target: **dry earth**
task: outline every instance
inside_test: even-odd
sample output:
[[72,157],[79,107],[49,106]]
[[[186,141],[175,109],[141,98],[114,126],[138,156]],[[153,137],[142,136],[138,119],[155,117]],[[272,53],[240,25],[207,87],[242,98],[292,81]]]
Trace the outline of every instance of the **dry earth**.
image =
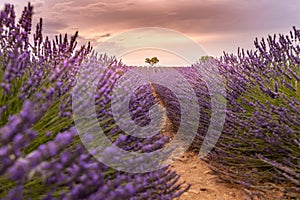
[[180,182],[184,182],[184,181],[188,184],[192,184],[189,190],[186,192],[179,198],[176,200],[248,200],[247,196],[242,189],[235,185],[226,182],[222,182],[218,177],[218,176],[213,174],[209,168],[208,164],[203,161],[199,159],[198,155],[192,152],[186,152],[182,157],[173,163],[172,162],[171,168],[176,170],[179,175],[181,175]]

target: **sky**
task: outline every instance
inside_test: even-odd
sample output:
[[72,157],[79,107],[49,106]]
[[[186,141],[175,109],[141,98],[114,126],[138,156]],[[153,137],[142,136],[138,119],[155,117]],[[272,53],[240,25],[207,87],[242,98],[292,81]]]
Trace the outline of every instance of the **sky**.
[[[32,0],[31,2],[34,6],[34,23],[43,17],[44,25],[44,34],[51,36],[61,33],[74,34],[78,29],[79,33],[79,44],[83,44],[90,41],[93,46],[113,50],[124,48],[124,40],[126,45],[131,44],[131,51],[116,56],[128,64],[132,65],[144,63],[145,57],[157,56],[163,65],[183,65],[187,63],[184,56],[176,55],[172,50],[172,45],[167,46],[171,49],[166,50],[162,49],[134,49],[133,41],[123,37],[122,42],[116,40],[117,37],[128,31],[148,27],[153,27],[172,30],[178,33],[178,39],[171,40],[174,46],[179,46],[186,47],[183,51],[187,51],[188,44],[180,43],[180,38],[185,37],[189,38],[202,47],[206,54],[211,56],[218,57],[222,55],[223,51],[236,54],[238,47],[246,49],[254,49],[253,42],[255,38],[267,37],[268,34],[281,33],[288,34],[294,25],[300,29],[300,0],[294,0],[215,0],[106,0]],[[152,38],[151,33],[142,37],[143,41],[146,41],[145,46],[150,40],[163,43],[167,41],[171,41],[169,35],[159,36],[159,34]],[[4,0],[0,5],[4,6],[4,3],[14,3],[18,16],[26,3],[28,2],[19,0]],[[203,54],[199,53],[199,58]]]

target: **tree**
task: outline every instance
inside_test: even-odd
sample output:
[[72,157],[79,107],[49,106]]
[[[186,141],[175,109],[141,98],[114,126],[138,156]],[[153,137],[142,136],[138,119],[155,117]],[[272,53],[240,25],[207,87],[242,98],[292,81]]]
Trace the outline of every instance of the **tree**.
[[198,60],[203,61],[207,61],[212,60],[215,58],[211,56],[200,56],[202,57]]
[[155,64],[159,62],[159,59],[157,57],[153,57],[150,59],[151,58],[147,58],[146,57],[145,62],[151,65],[151,67]]

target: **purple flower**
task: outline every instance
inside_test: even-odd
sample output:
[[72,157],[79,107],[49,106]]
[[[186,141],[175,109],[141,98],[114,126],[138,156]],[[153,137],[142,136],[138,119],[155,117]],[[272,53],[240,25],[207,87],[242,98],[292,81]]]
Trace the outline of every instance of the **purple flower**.
[[26,173],[28,172],[30,165],[28,161],[28,160],[20,158],[14,164],[8,171],[9,175],[10,173],[10,178],[14,180],[21,180],[26,178]]

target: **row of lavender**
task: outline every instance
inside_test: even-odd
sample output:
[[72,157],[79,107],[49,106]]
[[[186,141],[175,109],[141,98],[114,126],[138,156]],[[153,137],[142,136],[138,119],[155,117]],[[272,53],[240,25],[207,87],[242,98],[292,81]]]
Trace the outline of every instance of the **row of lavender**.
[[226,178],[242,184],[247,187],[264,191],[276,188],[288,196],[299,197],[300,191],[300,128],[299,124],[300,120],[300,88],[298,82],[300,79],[300,46],[295,42],[300,41],[300,31],[294,27],[289,35],[278,34],[280,38],[276,39],[276,35],[268,37],[266,42],[263,38],[260,42],[256,38],[255,43],[256,51],[249,51],[239,50],[237,56],[225,54],[217,63],[222,74],[226,81],[229,106],[225,125],[219,145],[211,155],[210,160],[211,164],[216,167],[219,174]]
[[[257,195],[261,195],[265,192],[275,189],[286,196],[299,198],[300,190],[300,99],[300,45],[296,43],[300,38],[300,30],[293,28],[289,36],[280,34],[278,40],[275,36],[269,36],[266,42],[263,38],[260,42],[256,38],[255,43],[256,50],[249,51],[239,50],[237,56],[225,54],[220,59],[211,61],[202,61],[190,68],[180,68],[181,72],[192,84],[199,99],[199,104],[202,111],[199,123],[198,135],[192,147],[199,148],[210,124],[210,111],[211,103],[207,89],[199,73],[195,73],[195,68],[206,62],[213,62],[217,66],[226,86],[227,109],[226,114],[226,119],[222,133],[216,146],[207,159],[213,168],[222,178],[242,185],[249,189],[258,191]],[[178,116],[171,120],[177,125]]]
[[[237,56],[225,54],[219,60],[204,60],[189,67],[183,67],[177,69],[189,82],[198,98],[200,113],[198,132],[191,148],[198,151],[203,141],[211,122],[211,99],[208,92],[215,88],[209,88],[199,71],[200,65],[213,65],[217,67],[224,81],[226,89],[227,108],[226,113],[226,119],[222,133],[215,148],[209,155],[207,160],[215,171],[224,179],[240,184],[249,189],[257,191],[257,195],[261,195],[265,192],[275,189],[286,196],[299,198],[300,190],[300,84],[300,43],[300,30],[293,28],[289,35],[269,36],[267,40],[263,39],[259,42],[256,38],[255,43],[256,50],[247,51],[239,50]],[[169,108],[168,116],[173,124],[175,133],[180,125],[180,106],[175,95],[160,85],[156,85],[156,90],[160,97]]]
[[[37,26],[33,38],[33,43],[30,42],[33,8],[29,3],[17,23],[13,5],[6,5],[0,16],[0,135],[0,198],[11,199],[147,199],[171,199],[180,195],[188,188],[183,188],[181,184],[177,183],[178,175],[166,168],[143,174],[133,174],[121,172],[106,166],[91,156],[80,142],[72,117],[72,97],[70,92],[74,86],[76,76],[80,69],[81,65],[93,49],[88,45],[75,50],[77,33],[69,40],[67,36],[58,36],[53,40],[43,36],[42,29],[42,20]],[[101,77],[96,98],[96,107],[100,125],[111,140],[122,149],[129,150],[147,152],[161,147],[166,141],[167,137],[159,136],[151,140],[147,139],[139,139],[123,135],[121,131],[115,128],[113,119],[110,115],[109,104],[109,94],[114,83],[127,69],[111,57],[101,56],[98,59],[99,66],[110,66]],[[144,100],[131,106],[131,111],[137,118]],[[150,94],[147,102],[154,102]],[[140,99],[140,95],[137,90],[136,100]],[[144,123],[145,116],[140,123]]]

